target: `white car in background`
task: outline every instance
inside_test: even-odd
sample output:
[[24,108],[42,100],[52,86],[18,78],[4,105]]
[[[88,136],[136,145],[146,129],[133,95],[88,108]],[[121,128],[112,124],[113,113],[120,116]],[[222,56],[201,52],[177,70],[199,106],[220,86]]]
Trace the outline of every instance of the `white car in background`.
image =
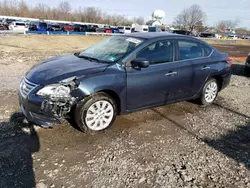
[[136,25],[134,29],[134,32],[148,32],[149,31],[149,27],[146,25]]
[[23,32],[28,30],[28,29],[27,25],[23,22],[12,22],[11,24],[10,22],[9,29],[9,30]]
[[124,32],[126,34],[132,33],[132,27],[125,27]]
[[125,26],[119,26],[118,29],[119,29],[119,33],[124,33],[125,31]]
[[126,26],[119,26],[118,29],[119,29],[119,33],[126,33],[124,34],[132,33],[132,27]]

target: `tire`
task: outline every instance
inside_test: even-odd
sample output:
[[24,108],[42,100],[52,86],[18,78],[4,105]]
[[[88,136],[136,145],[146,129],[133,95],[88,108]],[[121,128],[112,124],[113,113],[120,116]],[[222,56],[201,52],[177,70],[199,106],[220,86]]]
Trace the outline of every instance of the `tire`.
[[[88,133],[102,131],[108,128],[112,125],[116,118],[117,114],[117,106],[115,102],[110,96],[105,93],[96,93],[84,99],[84,101],[80,102],[76,107],[74,111],[74,121],[81,131]],[[99,106],[99,110],[97,110],[98,108]],[[105,107],[102,106],[105,105]]]
[[203,87],[202,92],[200,99],[201,104],[205,106],[210,105],[215,101],[218,94],[219,88],[219,86],[217,80],[213,78],[212,78],[208,80]]
[[249,67],[245,67],[245,72],[248,76],[250,73],[250,68]]

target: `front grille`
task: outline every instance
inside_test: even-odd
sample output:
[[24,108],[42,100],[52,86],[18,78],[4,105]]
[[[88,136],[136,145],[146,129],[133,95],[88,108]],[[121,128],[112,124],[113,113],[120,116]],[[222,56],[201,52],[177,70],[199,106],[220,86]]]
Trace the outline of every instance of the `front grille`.
[[20,88],[20,92],[22,96],[22,97],[26,98],[31,91],[37,87],[37,85],[29,81],[25,78],[21,81]]

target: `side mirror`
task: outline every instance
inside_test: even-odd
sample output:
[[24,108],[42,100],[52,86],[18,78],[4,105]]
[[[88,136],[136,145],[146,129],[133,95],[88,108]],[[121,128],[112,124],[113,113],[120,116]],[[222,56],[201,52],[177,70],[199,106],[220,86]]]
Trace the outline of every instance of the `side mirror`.
[[139,59],[132,60],[131,63],[132,67],[135,68],[139,67],[140,68],[145,68],[149,67],[149,61],[148,60],[141,58],[137,58]]

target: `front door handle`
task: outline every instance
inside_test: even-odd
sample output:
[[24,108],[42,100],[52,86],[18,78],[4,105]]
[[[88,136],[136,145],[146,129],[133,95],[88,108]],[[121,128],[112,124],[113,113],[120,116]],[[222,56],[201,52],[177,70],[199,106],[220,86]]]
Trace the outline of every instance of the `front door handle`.
[[209,70],[211,68],[207,66],[203,66],[205,67],[201,68],[201,70]]
[[177,74],[177,72],[173,72],[171,71],[166,74],[164,75],[167,76],[173,76]]

